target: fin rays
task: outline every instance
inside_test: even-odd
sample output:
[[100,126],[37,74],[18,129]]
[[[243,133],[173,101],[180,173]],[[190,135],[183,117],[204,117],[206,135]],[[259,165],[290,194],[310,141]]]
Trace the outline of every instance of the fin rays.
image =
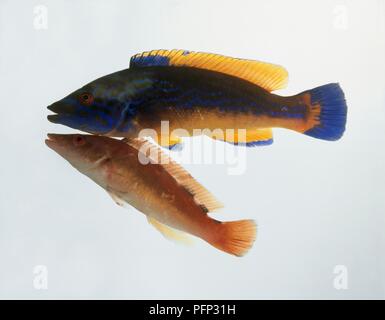
[[145,154],[152,161],[158,164],[161,160],[162,165],[168,173],[172,175],[176,181],[188,191],[194,198],[195,202],[203,207],[205,211],[210,212],[222,208],[223,206],[210,192],[199,183],[181,166],[173,160],[165,153],[161,149],[161,148],[146,140],[142,139],[127,139],[126,142]]
[[199,68],[223,73],[243,79],[253,83],[263,88],[268,91],[272,91],[284,88],[288,81],[288,73],[283,67],[273,64],[260,61],[234,58],[217,54],[198,52],[191,52],[184,50],[175,50],[156,50],[140,53],[133,56],[130,61],[130,68],[154,66],[179,66]]

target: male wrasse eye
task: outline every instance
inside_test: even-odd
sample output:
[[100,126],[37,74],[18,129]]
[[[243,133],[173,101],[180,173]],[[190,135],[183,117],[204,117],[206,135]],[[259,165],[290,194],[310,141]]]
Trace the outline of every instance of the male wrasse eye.
[[77,135],[73,137],[73,144],[76,146],[80,146],[84,145],[86,141],[85,138],[79,135]]
[[92,94],[88,93],[82,93],[79,98],[80,102],[84,105],[91,105],[94,100],[94,96],[93,98]]

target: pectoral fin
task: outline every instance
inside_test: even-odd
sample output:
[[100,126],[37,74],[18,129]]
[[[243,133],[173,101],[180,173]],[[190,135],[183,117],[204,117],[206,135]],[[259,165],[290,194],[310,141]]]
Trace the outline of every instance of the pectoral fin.
[[107,192],[111,197],[114,202],[118,205],[120,206],[124,206],[125,203],[124,202],[121,198],[117,196],[114,192],[107,190]]
[[118,205],[125,208],[131,208],[131,206],[119,195],[115,192],[108,188],[106,188],[107,193],[111,196],[112,200]]

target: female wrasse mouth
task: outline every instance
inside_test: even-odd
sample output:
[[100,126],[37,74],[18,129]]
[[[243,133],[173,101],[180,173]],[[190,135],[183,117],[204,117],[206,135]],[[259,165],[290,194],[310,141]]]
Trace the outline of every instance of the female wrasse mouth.
[[55,143],[59,139],[57,139],[59,135],[57,134],[47,134],[47,138],[45,140],[46,145],[51,148],[52,148]]
[[59,140],[60,137],[65,136],[61,134],[57,134],[49,133],[47,135],[47,140],[55,141]]
[[57,146],[55,141],[49,139],[45,139],[45,143],[50,149],[55,150],[55,146]]
[[45,144],[50,148],[56,151],[57,148],[62,146],[65,144],[66,140],[68,140],[70,135],[62,134],[56,134],[50,133],[48,134],[47,135],[47,139],[45,139]]

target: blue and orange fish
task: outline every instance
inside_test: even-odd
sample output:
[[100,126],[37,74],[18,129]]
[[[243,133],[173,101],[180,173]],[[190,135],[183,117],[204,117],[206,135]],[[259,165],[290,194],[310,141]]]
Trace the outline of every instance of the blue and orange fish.
[[[346,121],[347,107],[343,92],[337,83],[328,84],[288,97],[276,95],[270,92],[284,87],[288,79],[288,72],[281,66],[258,61],[238,59],[215,54],[174,50],[155,50],[132,56],[129,68],[97,79],[77,90],[61,100],[52,104],[47,108],[57,114],[47,116],[50,121],[95,134],[108,136],[134,138],[142,129],[153,129],[162,139],[158,142],[164,146],[172,147],[178,144],[182,136],[203,134],[235,144],[250,146],[271,144],[273,140],[272,128],[287,128],[322,140],[338,140],[344,133]],[[221,128],[225,133],[227,129],[235,130],[235,134],[220,137],[212,132]],[[169,131],[166,137],[161,132],[161,121],[168,121]],[[237,135],[238,129],[246,129],[246,135]]]

